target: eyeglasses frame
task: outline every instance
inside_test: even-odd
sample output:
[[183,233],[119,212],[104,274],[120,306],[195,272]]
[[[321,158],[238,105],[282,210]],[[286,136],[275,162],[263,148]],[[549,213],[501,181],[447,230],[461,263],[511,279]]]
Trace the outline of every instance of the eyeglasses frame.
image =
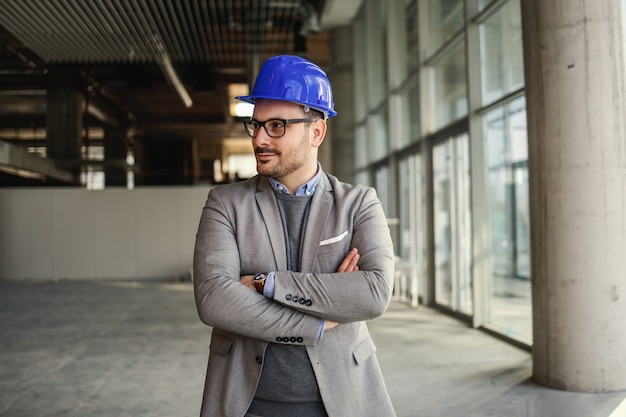
[[[307,123],[314,122],[318,120],[323,120],[318,118],[309,118],[287,119],[272,118],[262,122],[254,119],[247,120],[243,121],[245,131],[249,137],[254,138],[257,136],[261,126],[263,128],[267,135],[272,138],[278,138],[284,136],[286,133],[286,129],[288,124],[301,123]],[[284,132],[279,136],[274,136],[269,133],[266,123],[271,121],[281,121],[284,125]],[[247,126],[251,123],[256,123],[257,125],[254,130],[257,133],[252,133],[251,134]]]

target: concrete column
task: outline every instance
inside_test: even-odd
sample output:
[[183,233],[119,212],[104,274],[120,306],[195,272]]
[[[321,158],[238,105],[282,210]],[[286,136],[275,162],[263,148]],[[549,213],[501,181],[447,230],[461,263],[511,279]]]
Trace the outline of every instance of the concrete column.
[[47,155],[61,166],[78,170],[80,166],[83,129],[84,99],[84,93],[76,87],[62,84],[51,86],[47,92],[47,112],[46,116],[47,130]]
[[522,16],[528,125],[534,342],[533,349],[534,380],[541,384],[568,391],[599,392],[626,389],[626,187],[626,76],[623,11],[624,2],[613,0],[525,0],[521,2]]

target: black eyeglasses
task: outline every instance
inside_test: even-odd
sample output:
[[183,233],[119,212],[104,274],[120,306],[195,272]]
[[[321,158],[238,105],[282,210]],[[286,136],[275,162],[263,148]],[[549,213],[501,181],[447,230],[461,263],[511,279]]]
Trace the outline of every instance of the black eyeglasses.
[[247,120],[243,121],[246,132],[250,137],[255,138],[258,134],[260,127],[263,127],[269,137],[276,138],[284,136],[286,132],[286,125],[293,123],[306,123],[313,122],[321,119],[313,118],[305,118],[301,119],[270,119],[263,122],[255,120]]

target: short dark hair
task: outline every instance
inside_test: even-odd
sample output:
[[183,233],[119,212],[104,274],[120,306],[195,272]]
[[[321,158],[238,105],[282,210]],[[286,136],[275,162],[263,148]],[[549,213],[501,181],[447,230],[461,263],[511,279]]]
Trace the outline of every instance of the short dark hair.
[[311,108],[308,109],[308,111],[306,111],[306,107],[304,112],[305,114],[306,115],[324,120],[325,118],[325,114],[321,111]]

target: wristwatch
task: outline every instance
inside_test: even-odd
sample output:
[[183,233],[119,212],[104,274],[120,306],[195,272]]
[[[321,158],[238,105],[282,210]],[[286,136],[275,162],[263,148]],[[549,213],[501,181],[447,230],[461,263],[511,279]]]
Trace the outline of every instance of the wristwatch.
[[253,279],[253,283],[257,292],[263,295],[264,291],[265,282],[267,278],[267,273],[259,273],[255,275]]

